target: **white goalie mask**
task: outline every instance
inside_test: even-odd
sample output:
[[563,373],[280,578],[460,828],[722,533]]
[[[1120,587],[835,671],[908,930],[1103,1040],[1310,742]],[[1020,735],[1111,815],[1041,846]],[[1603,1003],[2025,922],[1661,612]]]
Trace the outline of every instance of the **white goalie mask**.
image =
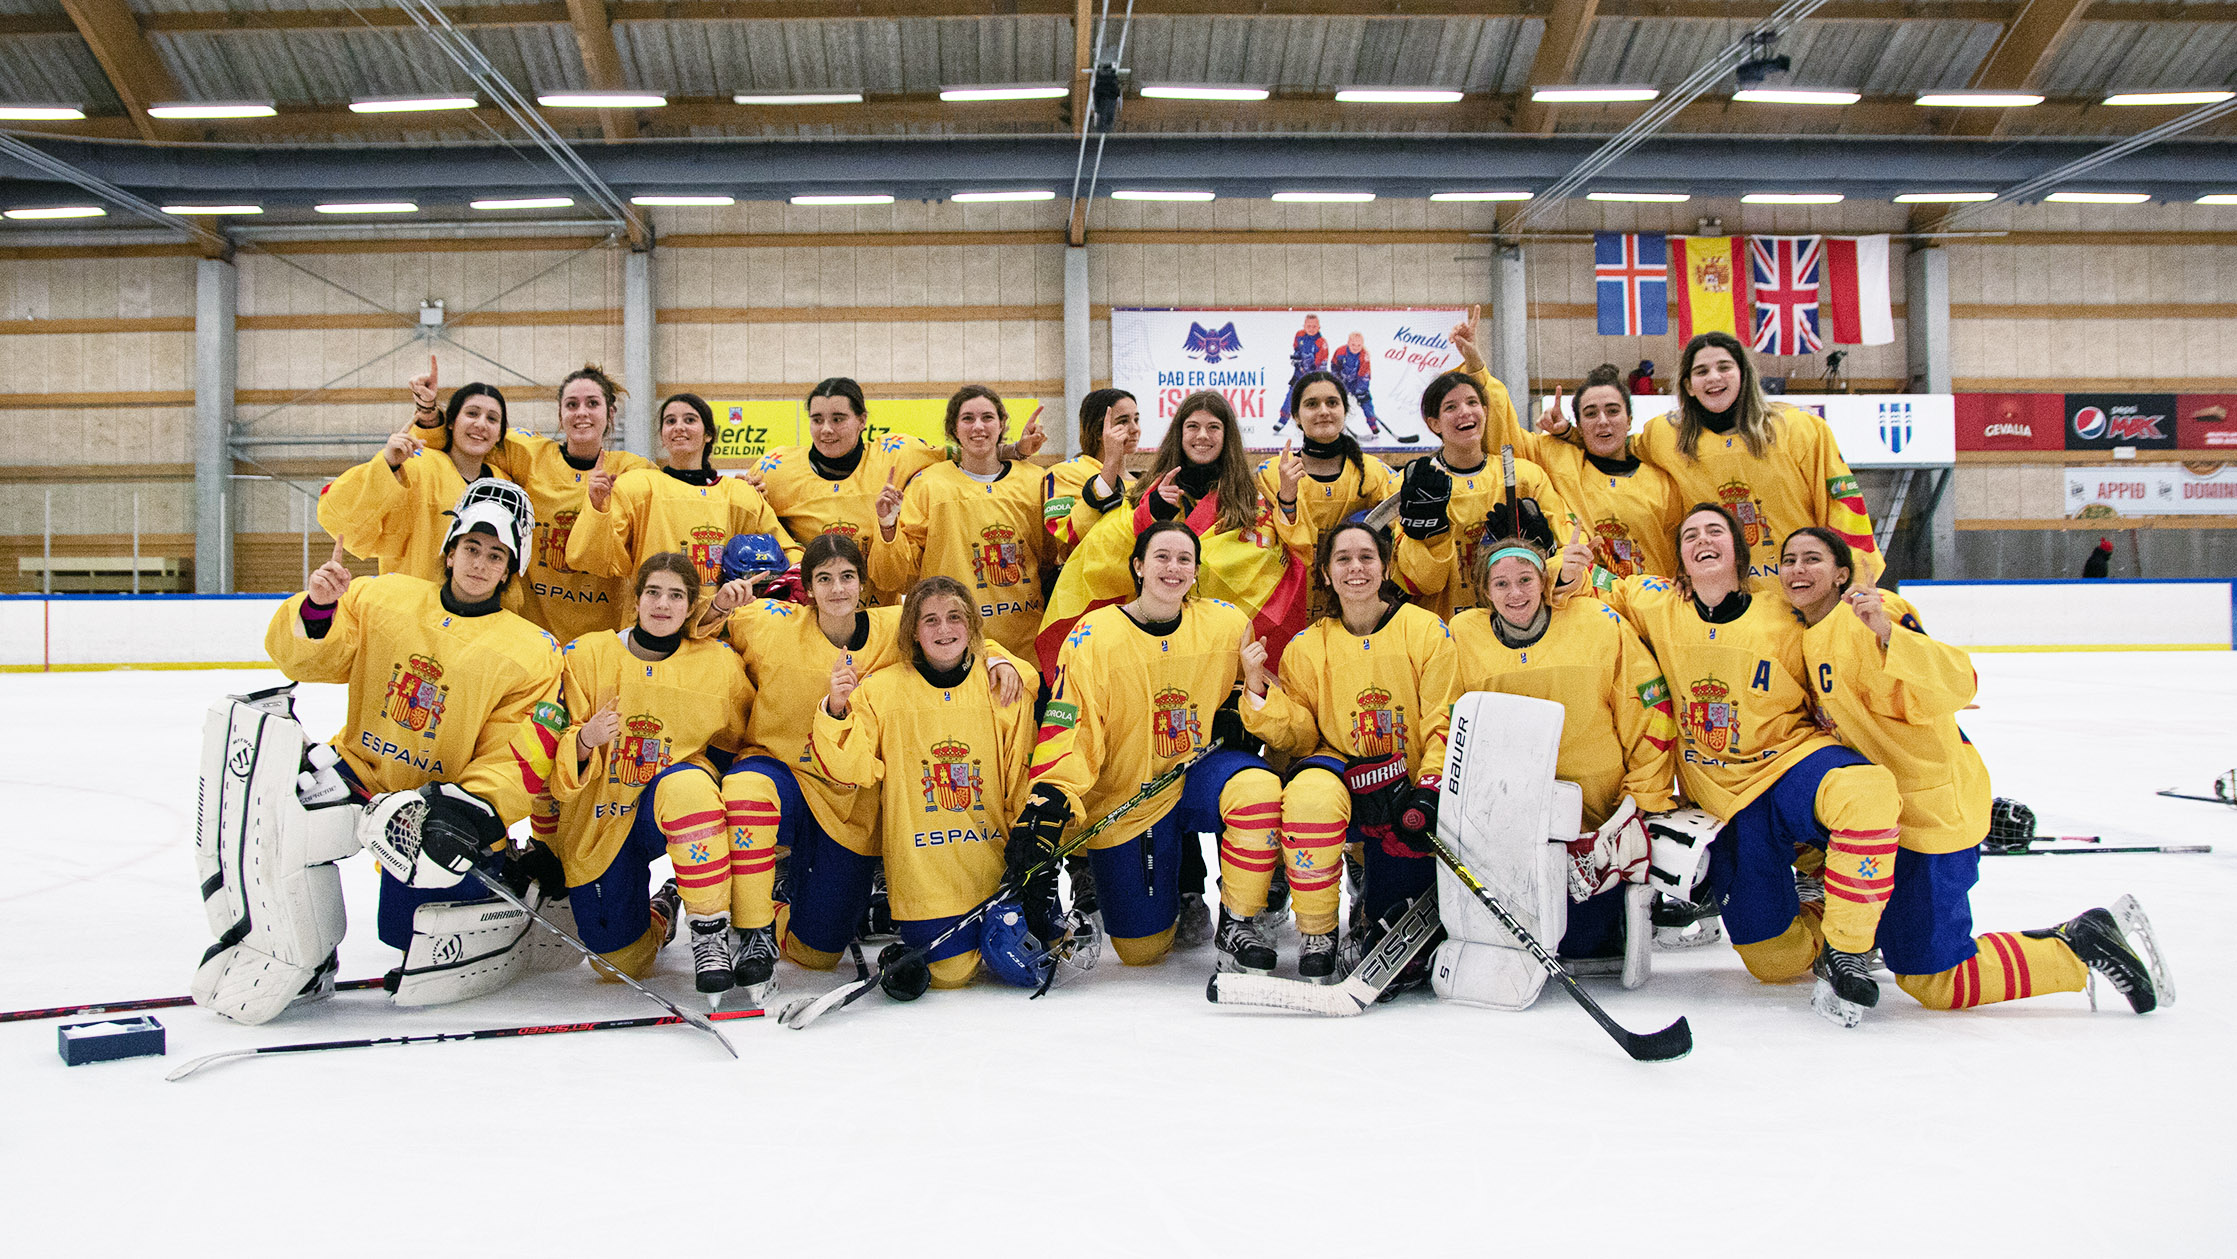
[[470,483],[453,509],[446,513],[452,518],[443,542],[443,551],[446,555],[459,539],[478,525],[486,526],[511,551],[513,572],[525,575],[530,561],[529,542],[534,526],[533,510],[525,491],[515,483],[494,477],[481,477]]

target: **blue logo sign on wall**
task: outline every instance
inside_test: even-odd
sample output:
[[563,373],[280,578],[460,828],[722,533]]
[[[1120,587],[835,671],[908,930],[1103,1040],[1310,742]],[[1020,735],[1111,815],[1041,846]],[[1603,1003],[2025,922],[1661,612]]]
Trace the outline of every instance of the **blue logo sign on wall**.
[[1893,401],[1884,401],[1878,404],[1878,429],[1881,440],[1891,454],[1899,454],[1910,443],[1913,433],[1912,403]]
[[1234,322],[1230,321],[1217,330],[1208,330],[1193,320],[1182,350],[1187,354],[1208,363],[1218,363],[1222,357],[1239,353],[1243,347]]

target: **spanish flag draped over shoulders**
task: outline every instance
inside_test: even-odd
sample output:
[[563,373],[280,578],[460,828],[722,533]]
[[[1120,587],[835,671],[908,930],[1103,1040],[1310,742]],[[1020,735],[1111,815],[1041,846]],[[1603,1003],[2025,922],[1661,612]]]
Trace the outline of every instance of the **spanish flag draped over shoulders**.
[[1673,237],[1670,241],[1672,288],[1681,345],[1702,332],[1721,331],[1738,337],[1750,328],[1746,287],[1748,272],[1742,237]]
[[[1217,491],[1191,507],[1184,519],[1202,540],[1202,554],[1194,594],[1230,602],[1252,617],[1253,632],[1267,641],[1270,667],[1278,667],[1280,650],[1307,625],[1310,581],[1306,563],[1284,545],[1273,522],[1273,507],[1262,499],[1257,519],[1247,529],[1214,532],[1220,515]],[[1050,594],[1036,646],[1044,678],[1056,677],[1058,651],[1075,624],[1093,609],[1132,599],[1136,593],[1130,564],[1135,538],[1154,521],[1146,501],[1131,509],[1109,512],[1096,523],[1063,566]]]

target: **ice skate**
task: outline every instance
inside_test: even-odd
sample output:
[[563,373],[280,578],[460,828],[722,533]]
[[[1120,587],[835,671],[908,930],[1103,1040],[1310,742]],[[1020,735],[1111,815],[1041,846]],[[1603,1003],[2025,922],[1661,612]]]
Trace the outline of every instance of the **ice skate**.
[[651,912],[662,925],[662,946],[674,942],[681,913],[680,894],[676,880],[670,879],[650,897]]
[[[2171,1002],[2171,994],[2161,986],[2165,972],[2158,960],[2157,945],[2149,924],[2133,897],[2123,897],[2115,909],[2127,911],[2121,918],[2105,908],[2093,908],[2057,927],[2023,933],[2034,938],[2056,938],[2067,944],[2094,974],[2103,974],[2128,1001],[2134,1013],[2149,1013],[2165,1000]],[[2134,929],[2134,937],[2122,930],[2125,925]]]
[[1328,984],[1337,982],[1337,939],[1334,932],[1323,934],[1306,934],[1301,937],[1298,970],[1299,977],[1318,983]]
[[710,1006],[719,1005],[721,995],[734,986],[728,910],[712,915],[687,915],[696,989],[708,997]]
[[753,1006],[765,1008],[766,1000],[776,991],[775,968],[778,952],[775,929],[772,924],[756,928],[733,929],[733,980]]
[[1811,999],[1812,1008],[1822,1016],[1844,1027],[1855,1027],[1861,1022],[1864,1010],[1876,1006],[1880,989],[1867,967],[1865,955],[1840,952],[1829,945],[1822,949],[1811,970],[1818,977]]
[[1200,892],[1183,893],[1180,898],[1176,920],[1174,944],[1178,948],[1194,948],[1209,942],[1214,936],[1208,904]]
[[1256,918],[1236,917],[1223,906],[1214,943],[1221,956],[1218,963],[1218,970],[1264,975],[1272,973],[1279,959],[1269,938]]

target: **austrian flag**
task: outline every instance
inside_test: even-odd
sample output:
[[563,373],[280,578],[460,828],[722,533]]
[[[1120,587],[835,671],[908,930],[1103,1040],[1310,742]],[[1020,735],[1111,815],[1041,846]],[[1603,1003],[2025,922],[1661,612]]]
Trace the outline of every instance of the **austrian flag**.
[[1754,309],[1751,344],[1757,352],[1784,355],[1812,353],[1823,349],[1818,322],[1818,296],[1822,250],[1821,236],[1750,236],[1748,242]]
[[1665,233],[1594,233],[1594,269],[1597,305],[1597,333],[1604,336],[1665,335],[1668,321],[1668,245]]

